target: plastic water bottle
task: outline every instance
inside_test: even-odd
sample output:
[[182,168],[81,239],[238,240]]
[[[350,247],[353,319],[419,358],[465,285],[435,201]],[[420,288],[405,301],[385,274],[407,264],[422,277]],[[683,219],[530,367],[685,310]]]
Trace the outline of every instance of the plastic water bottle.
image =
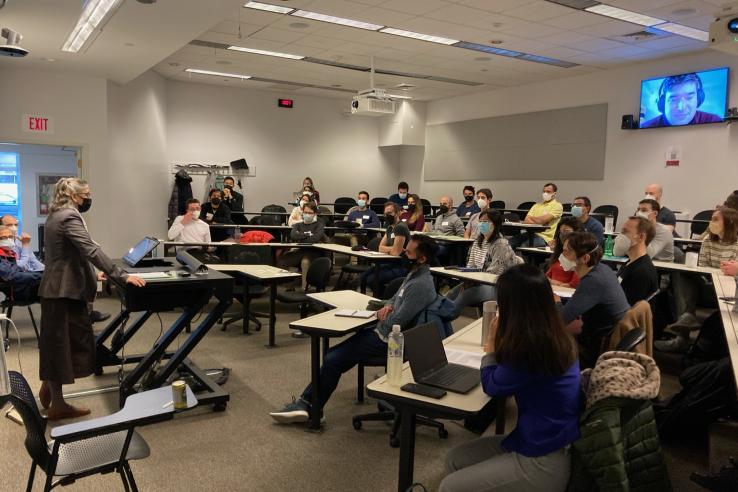
[[614,230],[614,217],[611,215],[607,215],[605,219],[605,233],[612,233]]
[[613,236],[612,235],[608,235],[606,240],[605,242],[604,255],[609,257],[613,256],[614,240]]
[[401,331],[400,325],[393,325],[388,341],[387,370],[387,377],[389,385],[397,387],[401,386],[402,380],[403,359],[404,351],[404,337]]

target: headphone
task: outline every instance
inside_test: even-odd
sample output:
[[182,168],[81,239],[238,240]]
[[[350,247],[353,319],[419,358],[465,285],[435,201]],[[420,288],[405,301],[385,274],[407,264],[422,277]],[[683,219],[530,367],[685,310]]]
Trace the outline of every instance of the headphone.
[[665,102],[667,86],[670,87],[690,82],[694,82],[697,87],[697,98],[698,102],[697,107],[700,107],[703,103],[705,99],[705,95],[701,79],[696,73],[685,74],[667,77],[662,82],[658,92],[657,107],[660,113],[664,114],[665,108]]

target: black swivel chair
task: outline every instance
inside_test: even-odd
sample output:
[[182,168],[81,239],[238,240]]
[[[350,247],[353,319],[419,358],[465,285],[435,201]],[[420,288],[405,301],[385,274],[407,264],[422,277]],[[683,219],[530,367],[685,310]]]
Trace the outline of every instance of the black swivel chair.
[[371,199],[369,204],[369,208],[377,214],[381,216],[384,212],[384,204],[389,200],[384,197],[376,197]]
[[[255,245],[257,246],[233,245],[227,248],[228,264],[247,264],[266,265],[271,264],[271,251],[269,246]],[[247,283],[237,279],[234,286],[233,293],[233,297],[244,303],[250,303],[251,299],[263,297],[268,293],[269,287],[263,285]],[[255,323],[257,331],[261,330],[262,324],[256,317],[269,318],[269,314],[264,312],[256,312],[249,310],[249,320],[244,320],[243,327],[244,333],[247,333],[247,325],[249,321]],[[221,331],[225,331],[228,325],[244,318],[240,314],[226,320],[221,327]]]
[[518,222],[520,221],[520,217],[515,213],[509,212],[511,213],[504,213],[503,216],[503,221],[512,222]]
[[[287,222],[287,212],[285,208],[279,205],[275,204],[271,204],[266,206],[262,208],[261,212],[269,212],[268,214],[264,214],[260,216],[259,225],[279,225],[283,224]],[[274,215],[271,213],[277,213],[281,215]],[[254,223],[252,218],[252,224]]]
[[529,201],[525,202],[523,202],[519,204],[517,208],[518,210],[522,210],[529,211],[535,204],[535,202]]
[[506,205],[507,204],[503,201],[499,200],[495,200],[490,203],[489,207],[493,209],[501,210],[505,209]]
[[318,213],[321,215],[318,215],[318,220],[322,222],[324,226],[328,227],[333,225],[333,219],[332,212],[329,207],[323,206],[318,206]]
[[356,200],[354,198],[346,197],[340,197],[335,199],[334,206],[334,214],[346,214],[352,207],[357,206]]
[[423,215],[425,216],[432,215],[433,213],[433,208],[429,200],[422,198],[421,197],[421,202],[423,210]]
[[571,212],[572,204],[570,203],[564,203],[563,205],[562,203],[563,212]]
[[[26,306],[27,308],[38,343],[39,337],[39,333],[31,305],[41,302],[37,295],[30,299],[25,300],[15,298],[12,294],[12,289],[11,285],[5,282],[0,282],[0,293],[4,294],[5,298],[0,304],[0,312],[6,315],[8,319],[12,319],[13,308],[17,306],[20,307]],[[9,322],[5,321],[5,339],[9,339]]]
[[617,222],[619,211],[618,207],[613,205],[600,205],[593,210],[592,213],[603,214],[594,217],[598,220],[605,226],[605,219],[608,215],[613,217],[613,227],[616,231]]
[[[690,238],[697,236],[701,236],[707,229],[708,225],[707,223],[697,222],[692,222],[690,228]],[[710,221],[714,210],[705,210],[698,213],[694,215],[693,220],[703,220]]]
[[281,302],[292,304],[299,304],[300,316],[301,319],[307,317],[310,306],[313,301],[307,294],[312,288],[317,292],[324,292],[330,278],[332,264],[330,259],[326,257],[321,257],[313,260],[306,275],[306,287],[305,292],[282,292],[277,294],[276,299]]
[[[343,278],[345,273],[350,277],[346,279],[347,284],[350,280],[352,275],[360,275],[369,269],[371,266],[361,259],[360,262],[356,264],[348,263],[342,266],[339,277],[333,290],[340,290],[344,288]],[[379,237],[373,237],[367,244],[367,248],[372,251],[377,251],[381,240]]]

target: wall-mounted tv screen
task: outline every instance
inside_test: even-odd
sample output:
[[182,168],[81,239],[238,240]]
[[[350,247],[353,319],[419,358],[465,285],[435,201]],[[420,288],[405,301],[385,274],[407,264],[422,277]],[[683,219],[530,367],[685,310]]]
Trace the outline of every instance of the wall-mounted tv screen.
[[727,103],[728,67],[643,80],[641,85],[640,128],[654,128],[658,127],[694,125],[724,121]]

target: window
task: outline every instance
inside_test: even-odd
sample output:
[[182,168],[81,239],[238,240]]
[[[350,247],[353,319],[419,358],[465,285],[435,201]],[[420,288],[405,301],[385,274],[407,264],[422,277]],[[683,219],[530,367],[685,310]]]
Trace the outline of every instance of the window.
[[21,208],[19,158],[18,153],[0,152],[0,216],[8,214],[15,216],[20,222],[21,218]]

